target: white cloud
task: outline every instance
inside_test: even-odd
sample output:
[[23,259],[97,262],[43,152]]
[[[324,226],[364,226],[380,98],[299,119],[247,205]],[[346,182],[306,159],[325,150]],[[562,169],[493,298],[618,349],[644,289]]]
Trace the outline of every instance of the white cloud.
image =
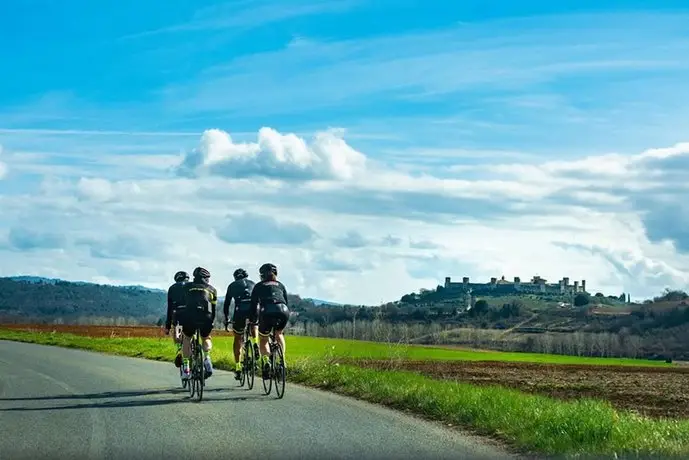
[[286,178],[325,179],[349,179],[365,167],[366,158],[344,142],[341,131],[334,130],[318,133],[310,144],[294,134],[283,135],[271,128],[263,128],[259,130],[257,143],[235,143],[227,132],[216,129],[207,130],[203,133],[199,147],[188,154],[179,170],[182,175],[195,175],[209,172],[235,178],[260,176]]
[[[262,262],[275,262],[289,290],[307,296],[354,303],[374,303],[395,299],[406,293],[441,283],[445,276],[487,279],[492,276],[507,276],[586,279],[591,291],[630,292],[636,297],[653,295],[667,286],[687,287],[689,278],[689,235],[671,226],[681,215],[689,153],[686,144],[636,153],[594,154],[566,161],[494,164],[490,156],[468,169],[452,172],[431,168],[419,175],[374,162],[345,143],[342,133],[330,131],[315,135],[312,142],[264,127],[256,143],[235,143],[224,131],[212,130],[203,133],[200,146],[182,160],[191,173],[182,177],[144,160],[138,165],[152,176],[138,179],[121,173],[117,181],[94,174],[82,177],[47,175],[39,190],[19,196],[0,195],[3,218],[0,228],[7,236],[0,257],[14,262],[0,267],[0,274],[32,273],[86,280],[107,279],[166,288],[174,271],[202,265],[210,268],[217,288],[224,289],[236,267],[243,266],[254,276]],[[106,169],[113,159],[104,154],[100,163]],[[29,222],[40,215],[40,228]],[[37,164],[49,159],[35,156]]]

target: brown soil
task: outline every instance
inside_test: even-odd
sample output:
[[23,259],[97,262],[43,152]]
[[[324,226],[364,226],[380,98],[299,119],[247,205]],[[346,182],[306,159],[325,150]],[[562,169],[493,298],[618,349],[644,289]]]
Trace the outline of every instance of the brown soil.
[[481,385],[499,385],[533,393],[564,399],[592,398],[608,400],[616,408],[629,410],[652,417],[689,418],[689,367],[644,367],[581,365],[560,365],[503,362],[437,361],[400,361],[393,363],[381,360],[354,360],[358,366],[377,369],[399,369],[415,371],[433,378],[452,380]]

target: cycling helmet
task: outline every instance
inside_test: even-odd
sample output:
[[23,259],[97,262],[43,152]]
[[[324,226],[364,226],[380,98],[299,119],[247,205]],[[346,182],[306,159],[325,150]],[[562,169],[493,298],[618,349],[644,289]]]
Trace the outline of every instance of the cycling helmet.
[[277,276],[278,272],[277,268],[274,264],[270,263],[265,263],[260,267],[259,272],[260,275],[262,279],[266,278],[268,275],[272,273],[273,275]]
[[238,268],[238,269],[234,271],[233,275],[235,280],[237,280],[248,277],[248,273],[242,268]]
[[211,276],[210,272],[206,269],[201,267],[198,267],[194,269],[193,274],[194,278],[197,279],[207,279],[211,277]]
[[177,271],[179,272],[175,273],[174,278],[175,282],[180,282],[189,280],[189,276],[187,272],[183,271]]

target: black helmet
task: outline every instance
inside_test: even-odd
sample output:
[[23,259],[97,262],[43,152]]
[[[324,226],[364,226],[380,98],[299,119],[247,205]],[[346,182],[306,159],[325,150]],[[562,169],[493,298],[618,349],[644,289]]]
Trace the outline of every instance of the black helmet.
[[248,277],[248,273],[242,268],[238,268],[238,269],[234,271],[233,275],[235,280],[237,280]]
[[196,279],[209,279],[211,276],[210,272],[206,269],[201,267],[198,267],[194,269],[193,273],[193,277]]
[[174,278],[175,282],[180,282],[189,280],[189,276],[187,272],[183,271],[177,271],[179,272],[175,273]]
[[274,264],[270,263],[265,263],[260,267],[259,272],[260,275],[262,279],[263,279],[267,278],[269,274],[273,274],[273,275],[277,276],[278,272],[277,268]]

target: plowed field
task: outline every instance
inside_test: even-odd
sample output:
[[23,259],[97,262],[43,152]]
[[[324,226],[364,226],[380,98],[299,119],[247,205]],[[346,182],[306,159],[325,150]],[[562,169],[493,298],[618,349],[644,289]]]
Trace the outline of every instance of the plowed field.
[[613,406],[653,417],[689,418],[689,367],[645,367],[545,364],[503,362],[435,361],[398,361],[394,363],[380,360],[355,360],[356,364],[363,367],[379,369],[395,369],[415,371],[433,378],[446,379],[481,385],[500,385],[531,393],[541,394],[563,399],[572,399],[584,397],[609,400]]

